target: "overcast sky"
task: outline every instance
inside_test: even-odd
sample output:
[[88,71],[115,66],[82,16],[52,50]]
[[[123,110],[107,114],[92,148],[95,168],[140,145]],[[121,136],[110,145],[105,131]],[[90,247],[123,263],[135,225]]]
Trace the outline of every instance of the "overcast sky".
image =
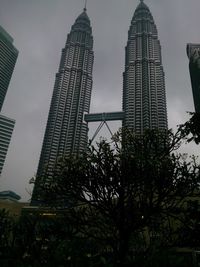
[[[0,0],[0,24],[14,39],[14,45],[20,52],[3,107],[3,114],[16,120],[15,127],[0,182],[0,190],[12,190],[21,196],[24,202],[31,198],[29,192],[32,188],[28,183],[30,178],[35,175],[37,169],[52,93],[54,84],[55,74],[57,72],[61,54],[61,49],[65,46],[66,37],[77,16],[81,13],[84,6],[84,0]],[[200,8],[200,0],[145,0],[151,11],[158,29],[158,33],[162,48],[163,63],[166,79],[166,89],[169,127],[175,130],[177,124],[184,122],[188,119],[187,111],[194,111],[194,109],[188,65],[188,59],[186,55],[186,46],[188,42],[200,43],[200,34],[199,30],[200,22],[199,12]],[[94,43],[94,52],[95,58],[93,76],[93,88],[91,106],[91,112],[112,111],[121,110],[122,102],[122,74],[124,70],[125,54],[124,48],[127,41],[129,27],[134,11],[140,0],[88,0],[87,13],[90,18],[93,31]],[[193,145],[185,146],[183,151],[198,154],[199,147]],[[114,131],[121,125],[118,123],[111,123],[112,130]],[[90,136],[92,136],[96,126],[92,125],[90,129]],[[101,135],[108,134],[102,131]]]

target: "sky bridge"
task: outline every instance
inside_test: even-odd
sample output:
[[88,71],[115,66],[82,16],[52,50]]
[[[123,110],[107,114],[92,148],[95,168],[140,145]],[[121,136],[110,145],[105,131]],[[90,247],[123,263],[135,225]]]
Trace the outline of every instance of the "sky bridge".
[[124,118],[124,112],[122,111],[118,111],[114,112],[110,112],[98,113],[85,114],[84,119],[87,122],[93,122],[110,121],[123,120]]
[[123,111],[117,111],[115,112],[111,112],[97,113],[85,114],[84,118],[85,122],[89,123],[90,122],[100,122],[100,123],[95,132],[92,138],[89,142],[91,144],[104,125],[106,125],[107,128],[111,135],[112,137],[113,135],[113,134],[107,122],[110,121],[121,121],[123,120],[125,115]]

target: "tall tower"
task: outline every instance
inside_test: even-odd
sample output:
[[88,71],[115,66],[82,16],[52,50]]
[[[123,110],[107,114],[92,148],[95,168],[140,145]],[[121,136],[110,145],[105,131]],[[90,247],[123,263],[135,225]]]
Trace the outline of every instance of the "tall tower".
[[195,44],[189,43],[191,44],[187,44],[187,53],[189,60],[189,67],[191,80],[193,96],[195,111],[200,113],[200,44]]
[[133,130],[137,134],[143,134],[145,129],[161,129],[159,130],[167,129],[167,116],[165,91],[164,74],[161,56],[161,47],[158,38],[157,29],[150,11],[147,5],[141,0],[136,9],[132,19],[128,34],[128,41],[125,50],[125,70],[123,74],[123,109],[125,116],[123,123],[123,126]]
[[0,112],[2,108],[2,107],[7,91],[11,78],[15,65],[18,55],[18,50],[14,47],[13,43],[13,39],[0,25]]
[[11,138],[15,123],[15,120],[9,118],[3,115],[2,115],[1,111],[3,104],[7,91],[12,75],[18,55],[18,50],[14,47],[13,43],[13,39],[0,25],[0,176],[2,171],[6,157]]
[[38,199],[38,189],[40,182],[40,177],[44,176],[51,177],[55,162],[61,156],[73,154],[78,154],[82,152],[86,149],[88,136],[88,125],[83,119],[85,113],[89,113],[92,85],[92,77],[93,61],[94,57],[93,52],[93,42],[92,31],[89,18],[86,12],[86,7],[78,17],[73,25],[69,34],[64,48],[63,48],[58,72],[56,75],[54,88],[44,139],[39,163],[35,185],[32,198],[32,202]]

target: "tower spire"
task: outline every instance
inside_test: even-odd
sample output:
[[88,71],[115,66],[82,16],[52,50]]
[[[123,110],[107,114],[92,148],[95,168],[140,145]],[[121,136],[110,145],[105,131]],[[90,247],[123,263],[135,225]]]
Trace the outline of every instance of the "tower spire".
[[85,0],[84,10],[86,13],[87,9],[87,0]]
[[141,3],[145,2],[143,1],[145,0],[140,0]]

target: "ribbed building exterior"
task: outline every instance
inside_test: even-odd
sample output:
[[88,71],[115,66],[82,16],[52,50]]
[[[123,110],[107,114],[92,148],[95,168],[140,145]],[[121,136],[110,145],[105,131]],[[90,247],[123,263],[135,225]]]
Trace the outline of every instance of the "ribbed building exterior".
[[58,72],[56,75],[54,88],[44,139],[34,189],[32,198],[32,202],[38,199],[37,187],[40,183],[38,178],[44,176],[51,177],[56,160],[66,155],[74,154],[78,154],[82,152],[86,149],[88,137],[88,126],[83,119],[85,113],[89,113],[92,87],[92,75],[94,54],[93,53],[93,42],[92,31],[89,18],[85,8],[81,14],[78,17],[73,25],[69,34],[64,48],[63,48]]
[[9,118],[1,114],[0,115],[0,176],[3,168],[7,153],[11,138],[15,123],[15,120]]
[[125,50],[125,70],[123,74],[123,110],[125,114],[125,118],[122,125],[132,130],[137,134],[142,134],[147,129],[158,129],[163,130],[167,129],[167,119],[166,100],[165,89],[164,74],[161,56],[161,48],[155,23],[151,13],[147,5],[141,0],[134,13],[128,33],[128,41]]
[[0,112],[2,108],[2,107],[7,91],[11,78],[15,65],[18,55],[18,50],[14,47],[13,43],[13,39],[0,25]]

